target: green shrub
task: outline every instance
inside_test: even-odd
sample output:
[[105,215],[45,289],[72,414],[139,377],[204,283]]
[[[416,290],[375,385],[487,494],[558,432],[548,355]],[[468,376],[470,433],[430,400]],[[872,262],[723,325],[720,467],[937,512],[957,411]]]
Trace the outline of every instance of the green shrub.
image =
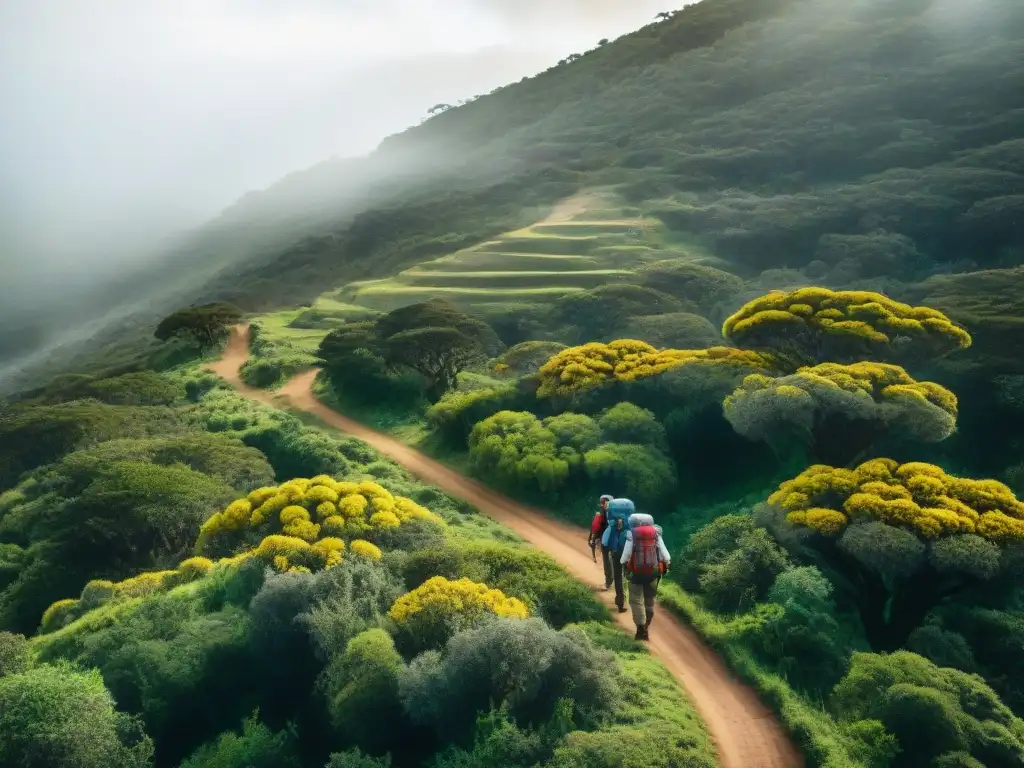
[[902,651],[888,655],[854,653],[849,673],[833,690],[833,704],[845,721],[878,720],[898,740],[901,751],[894,766],[922,766],[947,753],[966,752],[985,765],[1013,765],[1024,761],[1024,722],[1015,717],[981,678],[954,669],[940,668],[916,654]]
[[666,314],[631,318],[614,334],[619,338],[638,339],[658,348],[685,349],[699,349],[722,344],[721,332],[710,321],[699,315],[686,312],[677,312]]
[[215,742],[203,746],[181,763],[180,768],[298,768],[301,764],[297,756],[293,735],[285,731],[275,733],[258,720],[258,712],[244,722],[242,733],[227,732],[220,735]]
[[0,632],[0,678],[11,675],[18,674],[28,671],[32,665],[32,658],[30,649],[27,639],[22,635],[6,632]]
[[170,378],[153,371],[138,371],[100,380],[92,381],[83,388],[83,395],[114,405],[169,405],[180,399],[185,393],[181,384]]
[[42,665],[22,673],[0,677],[0,764],[25,768],[144,768],[151,764],[152,744],[129,717],[116,711],[113,700],[97,670],[79,671],[69,664],[60,662],[54,665]]
[[615,699],[614,666],[610,655],[595,648],[583,632],[572,628],[557,632],[538,619],[493,619],[480,627],[458,633],[449,640],[443,653],[431,651],[417,657],[403,673],[400,682],[400,693],[407,712],[415,722],[431,726],[444,738],[465,735],[471,728],[479,712],[493,706],[507,705],[509,713],[519,725],[544,723],[550,719],[561,699],[571,699],[573,721],[579,724],[596,723]]
[[598,484],[607,492],[619,496],[627,496],[640,503],[656,504],[670,498],[674,494],[677,484],[675,466],[671,459],[655,449],[640,445],[628,444],[605,443],[584,454],[584,464],[587,476]]
[[671,259],[652,263],[641,268],[636,272],[646,286],[696,304],[701,307],[708,308],[712,307],[719,301],[730,298],[742,289],[743,285],[742,279],[728,272],[709,266],[696,263],[690,259]]
[[409,728],[399,696],[399,679],[405,665],[391,638],[383,629],[371,629],[358,634],[349,641],[344,653],[335,656],[324,671],[319,684],[327,702],[327,709],[334,729],[342,744],[359,747],[373,753],[384,751],[390,746],[402,744],[403,735]]
[[748,608],[766,597],[777,576],[790,567],[787,556],[765,530],[757,527],[747,516],[728,515],[720,517],[694,534],[682,558],[684,583],[696,588],[703,595],[709,606],[716,610],[736,612]]
[[663,451],[667,450],[667,443],[665,430],[658,421],[654,413],[627,402],[621,402],[599,414],[597,421],[600,431],[601,441],[608,443],[624,443],[646,446]]

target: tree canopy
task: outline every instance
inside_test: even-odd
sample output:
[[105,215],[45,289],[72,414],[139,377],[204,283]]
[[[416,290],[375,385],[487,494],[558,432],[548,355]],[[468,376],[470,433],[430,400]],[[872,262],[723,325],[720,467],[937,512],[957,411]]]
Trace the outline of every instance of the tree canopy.
[[610,382],[627,382],[658,375],[667,371],[689,365],[721,366],[742,370],[770,370],[772,364],[769,355],[726,347],[715,347],[697,350],[657,349],[645,342],[623,339],[606,344],[594,342],[566,349],[555,355],[540,368],[540,386],[537,396],[570,395]]
[[1024,505],[1005,484],[992,480],[973,480],[949,475],[937,466],[916,462],[902,464],[890,459],[872,459],[851,470],[816,464],[780,486],[767,502],[782,512],[786,525],[799,535],[794,538],[781,530],[780,537],[837,578],[858,609],[869,641],[878,651],[898,648],[940,601],[995,577],[1004,565],[1004,552],[1024,543]]
[[457,386],[457,375],[472,362],[498,353],[502,346],[493,330],[485,322],[461,312],[443,300],[433,300],[399,308],[370,321],[349,323],[330,332],[320,343],[317,355],[326,368],[339,383],[370,377],[385,378],[389,369],[404,368],[422,375],[426,396],[433,402]]
[[202,350],[211,347],[226,337],[231,325],[238,323],[243,317],[241,310],[232,304],[218,302],[178,309],[170,315],[161,320],[154,332],[154,337],[163,342],[175,337],[187,338],[197,344]]
[[795,374],[775,378],[753,373],[724,402],[724,415],[736,430],[746,437],[777,445],[790,437],[806,442],[819,460],[842,464],[854,458],[882,434],[891,431],[914,440],[937,442],[950,436],[956,427],[957,399],[952,392],[933,382],[918,382],[897,365],[863,362],[849,365],[827,363],[799,369]]
[[790,292],[774,291],[747,303],[724,321],[723,335],[740,346],[767,350],[803,365],[825,362],[854,362],[873,359],[892,361],[938,357],[971,346],[971,336],[938,310],[927,307],[916,307],[895,301],[881,294],[867,291],[834,291],[824,288],[810,287]]

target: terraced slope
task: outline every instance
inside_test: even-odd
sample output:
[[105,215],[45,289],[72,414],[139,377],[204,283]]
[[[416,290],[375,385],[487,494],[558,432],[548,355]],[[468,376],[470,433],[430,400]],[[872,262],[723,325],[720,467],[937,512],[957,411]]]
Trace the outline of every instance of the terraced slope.
[[507,309],[510,304],[549,301],[570,292],[591,288],[626,277],[636,267],[659,258],[661,229],[657,221],[639,218],[621,218],[621,210],[589,207],[601,200],[591,195],[579,195],[562,202],[546,220],[411,267],[392,277],[351,283],[337,294],[340,300],[381,311],[441,296],[460,306],[484,313]]

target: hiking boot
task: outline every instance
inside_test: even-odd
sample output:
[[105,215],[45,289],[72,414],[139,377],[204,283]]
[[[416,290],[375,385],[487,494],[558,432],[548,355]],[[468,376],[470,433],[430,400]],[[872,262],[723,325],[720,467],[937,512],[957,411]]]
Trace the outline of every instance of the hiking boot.
[[621,604],[617,604],[617,609],[619,613],[623,613],[627,612],[628,609],[622,605]]
[[634,640],[641,641],[646,639],[646,629],[642,626],[637,626]]

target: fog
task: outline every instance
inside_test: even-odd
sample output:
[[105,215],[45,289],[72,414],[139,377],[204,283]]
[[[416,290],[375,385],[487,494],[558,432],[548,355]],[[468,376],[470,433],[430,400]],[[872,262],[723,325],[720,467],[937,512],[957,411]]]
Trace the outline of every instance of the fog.
[[52,285],[55,273],[67,284],[84,283],[155,251],[163,235],[209,218],[248,190],[263,188],[289,172],[331,157],[366,154],[384,137],[418,121],[433,103],[457,101],[539,71],[570,52],[591,48],[600,37],[614,37],[649,22],[666,4],[661,0],[450,0],[437,4],[406,0],[163,0],[0,0],[0,262],[7,285]]

